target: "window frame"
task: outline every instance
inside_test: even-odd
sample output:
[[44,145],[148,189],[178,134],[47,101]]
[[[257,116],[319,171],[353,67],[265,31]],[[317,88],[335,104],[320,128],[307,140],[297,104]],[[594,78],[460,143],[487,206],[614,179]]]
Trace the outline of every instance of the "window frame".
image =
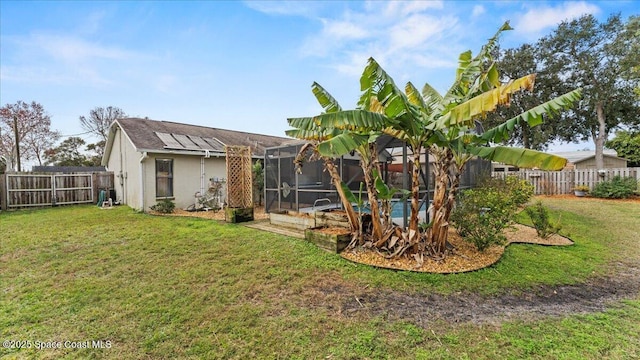
[[[155,158],[155,193],[156,199],[174,198],[174,159],[170,158]],[[160,192],[160,190],[163,186],[159,182],[163,180],[167,181],[166,185],[169,189],[165,189],[167,193]],[[167,163],[169,167],[169,171],[165,173],[166,175],[158,170],[164,170],[162,165],[166,165]]]

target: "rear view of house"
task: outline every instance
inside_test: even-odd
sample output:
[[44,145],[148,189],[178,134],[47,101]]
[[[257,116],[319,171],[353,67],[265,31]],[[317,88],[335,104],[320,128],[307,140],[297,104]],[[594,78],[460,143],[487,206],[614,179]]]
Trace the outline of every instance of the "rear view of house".
[[226,161],[225,146],[250,146],[253,159],[263,159],[264,149],[280,145],[291,139],[171,122],[137,118],[126,118],[115,120],[110,129],[101,164],[114,173],[116,198],[132,208],[146,210],[159,200],[167,198],[173,200],[178,208],[185,208],[194,203],[196,192],[203,193],[207,190],[212,182],[223,182],[226,175]]

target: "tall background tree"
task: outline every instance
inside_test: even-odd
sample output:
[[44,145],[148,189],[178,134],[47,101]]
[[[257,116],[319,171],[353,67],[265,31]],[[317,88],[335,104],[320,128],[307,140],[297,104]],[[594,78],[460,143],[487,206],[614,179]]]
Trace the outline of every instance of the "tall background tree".
[[90,165],[87,156],[83,154],[82,149],[86,143],[81,137],[69,137],[60,143],[60,145],[46,151],[45,156],[48,164],[59,166],[85,166]]
[[609,148],[616,150],[618,156],[624,158],[628,161],[627,166],[632,167],[640,167],[640,131],[635,132],[627,131],[618,131],[613,139],[607,141],[605,145]]
[[[558,74],[549,71],[541,67],[541,55],[538,47],[530,44],[524,44],[518,48],[502,50],[498,53],[496,63],[501,76],[501,81],[505,83],[533,73],[537,73],[533,91],[516,93],[512,96],[509,106],[500,106],[495,112],[487,114],[487,119],[482,123],[485,128],[497,126],[507,119],[511,118],[549,99],[554,98],[571,90],[559,78]],[[545,123],[541,126],[532,127],[523,121],[513,131],[510,138],[506,139],[503,143],[508,145],[519,146],[529,149],[545,151],[553,141],[559,139],[558,134],[561,118],[544,115]]]
[[0,155],[0,174],[2,174],[6,172],[7,164],[6,158],[4,156]]
[[[640,15],[635,16],[631,16],[627,24],[628,36],[633,38],[636,40],[631,42],[631,48],[628,55],[623,62],[623,66],[629,69],[628,78],[640,78],[640,63],[637,56],[640,52]],[[640,99],[640,82],[637,82],[634,90],[638,98]]]
[[96,156],[101,158],[103,154],[108,134],[109,127],[116,119],[126,117],[126,113],[120,108],[112,106],[105,107],[107,108],[100,107],[96,107],[90,111],[88,117],[80,116],[79,120],[81,125],[84,130],[96,136],[100,140],[94,144],[89,144],[88,148],[96,152]]
[[36,160],[41,166],[44,158],[44,152],[54,144],[60,137],[60,133],[51,129],[51,120],[41,104],[35,102],[27,103],[23,101],[19,101],[14,104],[7,104],[0,109],[0,155],[6,159],[7,169],[22,171],[24,161]]
[[572,111],[563,115],[562,127],[557,128],[558,134],[563,141],[593,140],[596,148],[596,168],[603,168],[603,149],[609,133],[622,126],[636,127],[640,125],[640,111],[639,100],[634,93],[634,89],[638,87],[639,75],[632,70],[640,61],[640,52],[636,52],[640,38],[638,34],[639,22],[633,16],[626,25],[618,14],[609,17],[606,22],[601,23],[592,15],[586,15],[569,22],[562,22],[552,34],[540,40],[537,46],[541,51],[542,66],[548,71],[559,75],[558,79],[569,86],[583,88],[583,99]]

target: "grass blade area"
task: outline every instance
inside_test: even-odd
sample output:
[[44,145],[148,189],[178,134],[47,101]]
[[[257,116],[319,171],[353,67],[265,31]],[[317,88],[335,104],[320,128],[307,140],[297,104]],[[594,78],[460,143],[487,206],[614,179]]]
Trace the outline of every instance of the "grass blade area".
[[[384,270],[353,264],[303,241],[231,224],[192,218],[156,217],[135,212],[123,206],[104,211],[92,205],[0,213],[0,338],[4,340],[29,342],[30,349],[0,348],[0,357],[17,358],[311,358],[357,359],[368,358],[440,358],[444,359],[513,358],[608,358],[640,358],[640,296],[612,305],[606,312],[555,317],[536,317],[490,324],[456,324],[438,318],[423,328],[408,320],[393,320],[393,314],[367,313],[367,304],[344,296],[361,290],[410,294],[440,294],[444,296],[474,293],[490,296],[535,292],[538,287],[572,284],[620,270],[620,265],[640,263],[640,204],[591,200],[575,201],[544,199],[576,244],[570,247],[511,245],[500,262],[493,267],[472,273],[448,275],[422,274]],[[74,349],[69,347],[101,340],[106,348]],[[38,349],[34,348],[61,341],[61,349]],[[353,306],[364,308],[353,313]]]

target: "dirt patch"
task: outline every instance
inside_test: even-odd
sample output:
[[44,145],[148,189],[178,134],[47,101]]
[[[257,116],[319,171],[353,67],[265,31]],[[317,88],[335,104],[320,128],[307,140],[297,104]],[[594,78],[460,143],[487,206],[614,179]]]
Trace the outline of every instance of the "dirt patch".
[[640,267],[630,267],[624,264],[624,274],[612,277],[594,279],[582,284],[557,286],[542,286],[516,294],[505,294],[494,296],[485,296],[474,293],[459,293],[451,295],[426,294],[363,288],[358,288],[348,283],[324,277],[313,289],[306,289],[303,297],[309,301],[304,305],[314,308],[322,308],[342,317],[369,318],[381,316],[386,319],[397,321],[407,321],[425,328],[436,322],[485,324],[498,325],[504,321],[515,320],[534,320],[543,317],[561,317],[576,314],[584,314],[603,311],[614,306],[615,302],[624,299],[637,298],[640,291]]

